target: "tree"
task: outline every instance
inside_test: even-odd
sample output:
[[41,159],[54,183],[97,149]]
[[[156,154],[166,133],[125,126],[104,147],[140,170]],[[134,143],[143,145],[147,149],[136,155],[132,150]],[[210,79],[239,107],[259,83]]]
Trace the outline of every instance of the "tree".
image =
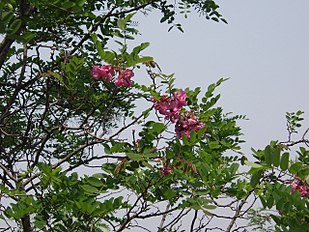
[[[220,95],[215,94],[216,89],[225,79],[210,85],[203,95],[199,87],[193,90],[174,87],[174,76],[164,74],[152,57],[140,54],[150,45],[146,41],[132,48],[130,41],[139,33],[133,21],[135,14],[158,11],[162,14],[161,23],[167,23],[182,31],[181,25],[177,23],[177,11],[185,16],[193,9],[205,15],[207,19],[226,22],[218,11],[219,6],[213,0],[187,0],[172,2],[157,0],[102,1],[86,0],[65,1],[51,0],[5,0],[0,2],[0,32],[4,37],[0,45],[0,79],[1,101],[0,130],[1,226],[3,231],[106,231],[121,231],[132,228],[148,231],[187,231],[220,230],[215,219],[226,220],[225,231],[231,231],[236,228],[236,220],[247,219],[248,213],[259,197],[265,208],[276,206],[281,215],[272,216],[280,229],[303,227],[307,221],[307,214],[298,213],[308,204],[306,200],[307,152],[305,148],[300,149],[300,162],[290,165],[289,154],[280,152],[287,147],[308,142],[304,137],[295,143],[290,140],[286,143],[273,142],[261,151],[255,151],[256,163],[250,162],[240,150],[241,129],[236,122],[246,117],[224,113],[222,108],[216,105]],[[299,125],[301,112],[287,114],[289,134],[294,133]],[[291,188],[282,173],[296,175]],[[148,84],[139,84],[136,75],[148,77]],[[253,167],[248,173],[239,171],[240,164]],[[147,220],[157,221],[156,228],[147,226]],[[143,101],[146,106],[140,114],[137,106]],[[89,169],[92,174],[82,175],[79,171]],[[254,225],[248,223],[238,229]]]

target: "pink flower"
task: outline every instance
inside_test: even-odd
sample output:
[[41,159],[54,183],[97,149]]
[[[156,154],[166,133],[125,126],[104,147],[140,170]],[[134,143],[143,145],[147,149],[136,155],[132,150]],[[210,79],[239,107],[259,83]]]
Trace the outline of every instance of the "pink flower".
[[181,114],[180,120],[177,121],[175,127],[176,137],[181,139],[183,136],[184,135],[188,138],[190,138],[190,135],[191,131],[195,131],[197,132],[206,126],[205,125],[205,124],[199,121],[197,117],[191,112],[190,111],[186,111],[182,116]]
[[116,67],[109,65],[105,65],[103,66],[93,66],[91,70],[90,69],[90,73],[95,80],[100,80],[111,81],[113,76],[115,75],[115,71]]
[[176,123],[175,130],[177,138],[182,138],[183,134],[188,138],[190,138],[190,133],[192,130],[197,132],[198,131],[205,127],[205,124],[199,121],[197,117],[192,112],[188,111],[181,113],[181,108],[187,105],[186,98],[186,92],[181,89],[173,93],[171,97],[163,96],[158,100],[152,97],[151,99],[154,103],[154,107],[160,114],[165,115],[165,120],[169,120],[173,123]]
[[300,192],[302,197],[303,197],[307,196],[308,198],[309,188],[309,187],[304,185],[301,186],[300,185],[298,191]]
[[172,170],[172,168],[168,167],[170,166],[164,165],[163,168],[160,169],[160,172],[162,176],[165,176],[169,174]]
[[163,96],[158,100],[151,98],[151,99],[154,103],[154,107],[160,114],[165,115],[165,119],[170,121],[174,123],[180,118],[179,114],[180,114],[181,107],[187,105],[186,100],[186,92],[182,90],[177,91],[179,92],[174,92],[172,97]]
[[134,75],[133,71],[129,69],[124,69],[126,70],[121,70],[119,75],[115,81],[115,85],[119,87],[120,86],[129,87],[133,86],[132,85],[131,79]]
[[295,178],[290,185],[292,188],[292,192],[297,191],[301,194],[302,197],[309,197],[309,186],[304,183],[305,182],[299,179],[300,178]]
[[186,99],[187,95],[186,97],[186,92],[181,89],[177,92],[174,92],[173,95],[174,97],[177,101],[177,107],[181,108],[182,106],[186,106],[187,104]]
[[300,185],[300,180],[296,178],[296,179],[293,180],[291,184],[292,190],[295,191],[297,190],[299,185]]
[[98,66],[93,66],[91,70],[90,71],[91,76],[96,80],[100,80],[101,78],[101,73],[102,71],[100,67]]

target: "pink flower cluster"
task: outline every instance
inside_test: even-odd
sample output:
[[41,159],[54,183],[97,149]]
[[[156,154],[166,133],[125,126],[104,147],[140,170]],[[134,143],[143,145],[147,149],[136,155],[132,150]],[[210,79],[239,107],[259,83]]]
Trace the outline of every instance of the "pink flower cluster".
[[172,170],[172,168],[168,167],[170,166],[164,165],[163,168],[160,169],[160,172],[162,176],[165,176],[169,174]]
[[134,75],[133,71],[129,69],[126,69],[122,70],[114,66],[108,65],[105,65],[101,66],[93,66],[91,70],[90,71],[91,76],[96,80],[102,80],[107,82],[111,82],[113,78],[116,74],[116,72],[120,73],[114,82],[116,86],[121,87],[119,86],[127,87],[131,87],[132,83],[131,79]]
[[204,127],[205,127],[205,124],[199,121],[197,117],[191,112],[189,111],[185,111],[183,117],[182,115],[181,119],[176,122],[175,129],[177,138],[179,138],[181,139],[184,134],[187,138],[190,138],[190,132],[192,131],[196,131],[196,132],[200,130]]
[[189,139],[191,130],[198,131],[206,125],[200,122],[196,116],[190,111],[181,112],[182,107],[187,105],[186,98],[186,92],[180,89],[179,91],[173,93],[171,97],[166,96],[162,96],[159,100],[152,98],[151,99],[154,103],[154,107],[160,114],[165,115],[165,120],[169,120],[173,123],[176,123],[175,128],[176,136],[181,139],[184,134]]
[[292,181],[291,185],[293,193],[295,191],[301,192],[300,193],[302,197],[308,197],[309,199],[309,186],[304,183],[305,182],[297,178],[296,178]]
[[115,85],[118,86],[131,87],[132,85],[131,79],[134,75],[133,71],[129,69],[124,69],[126,70],[121,70],[119,74],[119,75],[115,81]]
[[172,96],[173,97],[162,96],[158,101],[153,98],[151,99],[154,103],[154,108],[162,114],[165,115],[165,119],[170,121],[174,123],[180,118],[180,108],[187,105],[186,100],[186,92],[182,90],[179,90],[179,92],[174,92]]
[[116,67],[109,65],[105,65],[103,66],[93,66],[90,72],[90,73],[95,80],[101,80],[108,81],[108,82],[112,80],[112,79],[115,74]]

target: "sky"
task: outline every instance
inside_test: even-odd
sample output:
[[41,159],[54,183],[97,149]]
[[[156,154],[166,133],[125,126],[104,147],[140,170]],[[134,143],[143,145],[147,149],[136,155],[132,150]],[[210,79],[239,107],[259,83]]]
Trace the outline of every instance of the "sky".
[[185,33],[181,33],[177,29],[167,32],[169,25],[159,24],[159,16],[150,14],[146,17],[140,17],[138,29],[142,35],[140,41],[152,43],[150,47],[146,50],[148,54],[152,55],[165,73],[175,73],[177,88],[191,88],[200,87],[205,91],[207,86],[222,77],[231,78],[216,90],[222,95],[219,105],[226,111],[248,116],[249,120],[240,122],[246,142],[243,146],[245,151],[249,151],[251,147],[258,148],[263,148],[272,140],[285,141],[287,138],[285,112],[305,111],[303,126],[299,135],[309,127],[309,106],[308,102],[309,96],[307,89],[309,84],[309,15],[307,11],[309,7],[309,0],[290,1],[286,0],[265,0],[253,1],[231,0],[229,1],[218,1],[221,13],[228,22],[227,24],[210,21],[192,11],[187,20],[180,15],[178,20],[183,26]]

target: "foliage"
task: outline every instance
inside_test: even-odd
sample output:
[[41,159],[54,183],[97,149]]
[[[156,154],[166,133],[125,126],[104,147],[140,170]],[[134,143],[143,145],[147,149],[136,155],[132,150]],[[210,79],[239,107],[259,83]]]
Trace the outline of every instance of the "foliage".
[[300,116],[303,112],[299,111],[295,113],[287,113],[288,141],[284,142],[273,141],[262,150],[253,150],[256,161],[254,163],[248,162],[246,163],[252,167],[249,173],[251,177],[250,185],[255,188],[256,193],[265,209],[270,209],[275,208],[278,213],[271,215],[276,224],[276,231],[307,231],[308,219],[308,214],[309,180],[309,168],[306,162],[309,151],[304,147],[299,147],[295,159],[291,159],[292,156],[290,148],[299,144],[305,144],[308,148],[308,141],[305,137],[308,131],[308,128],[302,136],[302,139],[295,141],[291,141],[291,134],[297,132],[296,128],[301,126],[300,121],[304,120]]
[[[150,44],[146,42],[133,46],[129,43],[139,34],[133,20],[136,14],[157,11],[161,13],[160,23],[166,23],[183,31],[177,20],[178,13],[185,17],[194,10],[212,20],[226,22],[218,11],[219,6],[212,0],[187,0],[177,1],[147,0],[62,0],[1,0],[0,5],[0,34],[4,36],[0,46],[0,180],[0,228],[5,231],[120,231],[139,228],[150,231],[145,221],[160,218],[154,230],[163,231],[191,231],[214,230],[222,226],[228,231],[251,227],[252,223],[237,227],[236,221],[250,216],[251,209],[259,197],[264,208],[275,208],[279,213],[271,216],[276,223],[278,231],[304,231],[308,222],[308,152],[305,147],[299,147],[298,160],[292,160],[288,148],[300,144],[308,145],[305,132],[301,140],[292,142],[291,138],[300,126],[302,112],[287,113],[288,142],[272,142],[262,150],[254,150],[254,162],[240,152],[241,138],[241,129],[236,122],[245,116],[228,114],[217,104],[220,97],[215,91],[226,79],[221,79],[209,85],[204,95],[199,86],[195,89],[180,89],[174,85],[174,76],[163,73],[153,58],[143,53]],[[149,78],[148,84],[139,84],[137,76],[144,72]],[[245,164],[252,167],[248,173],[241,170],[240,166]],[[216,219],[225,220],[225,225],[216,225]],[[145,106],[140,114],[138,105]]]
[[275,231],[272,225],[271,224],[272,220],[268,212],[263,212],[266,210],[260,209],[256,209],[251,208],[248,212],[248,216],[250,220],[250,224],[254,225],[254,228],[253,226],[252,231],[267,231],[271,232]]

